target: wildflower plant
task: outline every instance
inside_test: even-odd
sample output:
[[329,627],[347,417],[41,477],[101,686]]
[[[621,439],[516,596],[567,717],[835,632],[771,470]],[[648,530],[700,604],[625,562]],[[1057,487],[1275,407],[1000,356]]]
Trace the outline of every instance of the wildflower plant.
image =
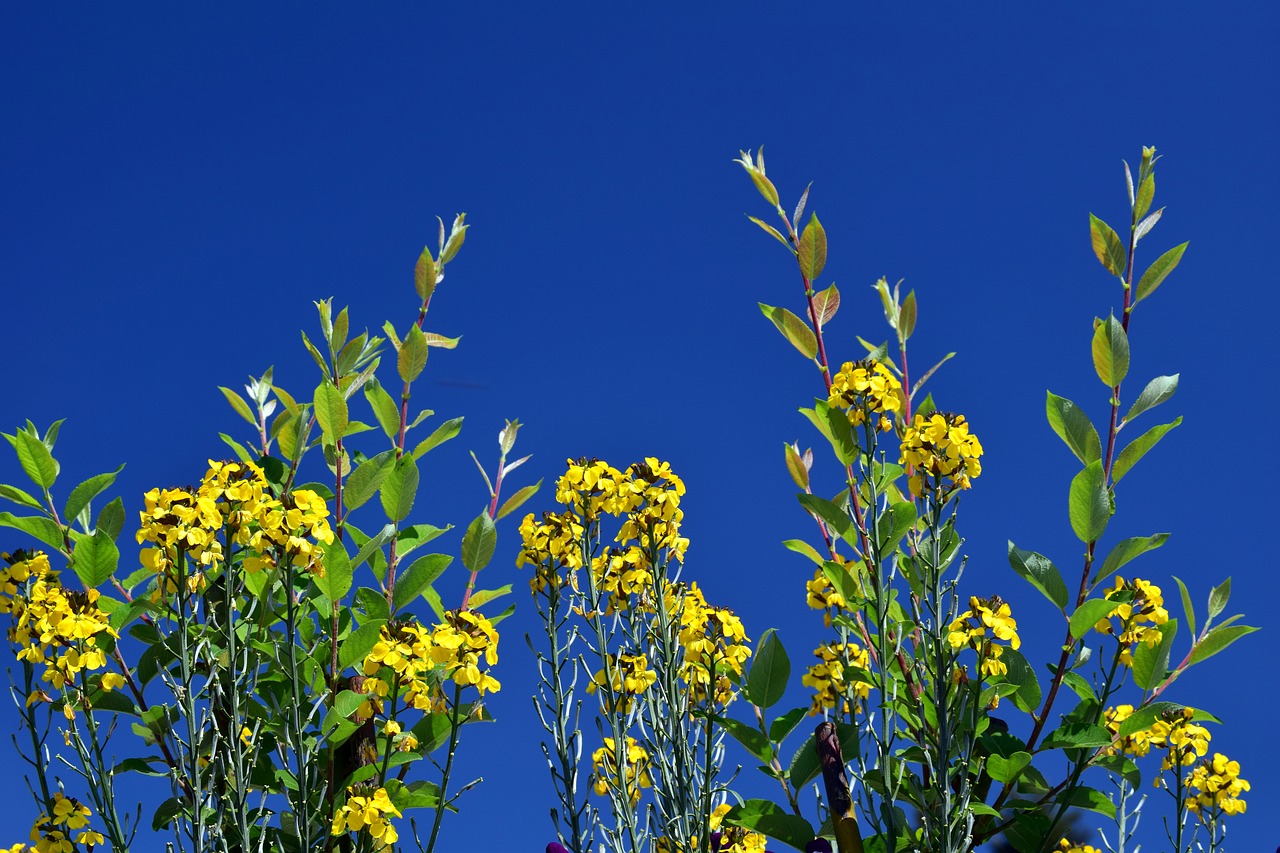
[[[408,437],[433,412],[410,409],[431,348],[453,349],[458,340],[422,330],[433,295],[469,227],[459,215],[434,252],[424,249],[414,269],[416,308],[408,326],[383,325],[384,337],[353,331],[348,311],[319,301],[320,339],[302,338],[320,373],[310,399],[297,398],[275,383],[270,369],[246,385],[247,396],[221,388],[230,405],[250,426],[251,442],[220,436],[234,458],[210,462],[196,486],[160,486],[145,493],[133,527],[118,496],[94,515],[91,503],[112,485],[119,470],[87,479],[58,501],[59,465],[54,455],[61,421],[42,433],[29,423],[6,437],[36,492],[4,484],[0,495],[22,510],[0,514],[0,522],[40,543],[5,555],[0,572],[0,609],[12,619],[9,634],[16,660],[14,697],[21,716],[39,818],[24,849],[69,853],[101,846],[128,851],[140,828],[170,833],[176,849],[191,851],[366,851],[395,849],[406,835],[428,851],[436,846],[443,817],[475,782],[459,785],[452,773],[464,726],[491,719],[485,701],[498,690],[499,624],[508,613],[481,612],[511,588],[477,589],[477,575],[493,558],[497,523],[538,489],[528,485],[500,504],[504,478],[525,460],[508,461],[520,424],[511,420],[499,434],[499,462],[482,509],[454,545],[465,573],[458,606],[448,610],[438,589],[453,556],[423,548],[453,527],[410,521],[419,487],[419,459],[460,431],[462,418],[448,420],[413,444]],[[117,804],[118,779],[133,773],[165,779],[170,796],[145,815]],[[135,569],[122,559],[118,540],[128,534],[142,547]],[[420,839],[415,814],[429,821]],[[371,424],[355,419],[362,405]]]
[[[1135,315],[1177,267],[1187,243],[1167,250],[1138,273],[1139,247],[1164,214],[1153,206],[1157,155],[1144,147],[1136,175],[1125,165],[1130,225],[1125,237],[1091,214],[1091,248],[1116,285],[1117,304],[1094,324],[1089,347],[1103,394],[1097,411],[1048,392],[1046,419],[1081,467],[1068,484],[1068,524],[1083,546],[1083,564],[1065,575],[1046,554],[1008,543],[1009,566],[1047,601],[1017,613],[998,589],[968,589],[960,506],[983,481],[983,428],[956,399],[942,406],[924,386],[954,353],[917,375],[907,359],[920,311],[915,293],[881,279],[873,285],[890,332],[884,343],[826,334],[842,303],[836,285],[823,286],[828,236],[804,194],[788,214],[759,154],[737,160],[781,224],[750,218],[787,251],[800,277],[793,308],[760,303],[760,310],[816,370],[811,400],[799,411],[830,452],[784,443],[783,460],[810,528],[782,545],[797,555],[795,595],[815,614],[807,668],[793,681],[791,657],[776,630],[749,628],[698,570],[715,557],[683,536],[685,482],[657,455],[618,468],[601,459],[571,458],[556,478],[553,507],[523,516],[514,562],[525,573],[542,630],[527,638],[540,678],[534,698],[554,794],[552,853],[766,853],[771,850],[967,853],[998,837],[1018,851],[1133,852],[1148,787],[1160,791],[1164,828],[1175,853],[1224,850],[1228,819],[1245,811],[1250,786],[1238,762],[1214,750],[1211,711],[1173,700],[1175,680],[1255,629],[1223,618],[1231,579],[1213,588],[1201,619],[1182,580],[1133,570],[1170,535],[1113,536],[1122,480],[1181,419],[1132,435],[1138,419],[1174,396],[1178,376],[1156,376],[1135,395],[1127,383]],[[498,625],[512,612],[487,609],[513,586],[477,589],[477,576],[495,556],[498,523],[536,495],[541,481],[501,499],[520,423],[507,422],[484,506],[447,554],[418,551],[452,529],[410,520],[419,488],[419,458],[458,434],[462,418],[447,421],[413,445],[407,438],[432,412],[410,413],[430,349],[453,349],[458,339],[423,331],[430,301],[468,230],[461,215],[415,265],[416,312],[406,327],[353,335],[348,310],[319,301],[320,337],[302,339],[320,374],[310,399],[293,397],[267,372],[224,397],[250,427],[248,443],[221,435],[233,458],[209,461],[196,485],[160,485],[143,495],[134,528],[119,496],[92,512],[121,469],[91,477],[57,500],[59,420],[42,432],[29,422],[6,437],[34,491],[0,484],[0,496],[20,509],[0,519],[25,539],[0,564],[0,615],[10,618],[15,699],[38,818],[14,851],[128,850],[147,823],[185,851],[376,851],[436,847],[444,817],[476,783],[455,780],[455,759],[469,724],[492,721],[486,705],[502,689]],[[170,795],[146,815],[118,803],[118,776],[158,776]],[[1041,667],[1019,633],[1019,619],[1055,620],[1063,640]],[[1072,810],[1090,810],[1115,823],[1095,845],[1065,834]],[[731,748],[757,767],[775,798],[745,797]],[[458,607],[448,608],[439,589],[456,552],[463,568]],[[141,549],[136,565],[122,560],[119,539],[129,534]]]

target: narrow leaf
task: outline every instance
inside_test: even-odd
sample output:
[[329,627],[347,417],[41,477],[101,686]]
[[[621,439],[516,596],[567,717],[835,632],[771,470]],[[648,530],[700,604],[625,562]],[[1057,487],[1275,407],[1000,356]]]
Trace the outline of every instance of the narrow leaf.
[[1139,302],[1152,294],[1179,263],[1188,243],[1184,242],[1161,255],[1143,274],[1137,285],[1135,303]]
[[537,483],[523,487],[505,501],[499,509],[495,521],[499,520],[516,511],[528,500],[535,495],[541,486],[542,480],[539,480]]
[[1159,376],[1149,382],[1132,405],[1125,417],[1126,422],[1130,421],[1138,415],[1170,399],[1176,390],[1178,384],[1179,374],[1168,376]]
[[1118,236],[1114,230],[1102,220],[1090,213],[1090,233],[1093,250],[1098,259],[1108,271],[1117,276],[1123,275],[1125,267],[1125,249]]
[[1220,627],[1210,631],[1201,642],[1196,645],[1189,658],[1189,665],[1197,664],[1217,654],[1241,637],[1259,630],[1255,627],[1238,625]]
[[435,447],[451,439],[459,434],[463,420],[462,416],[444,422],[414,448],[412,456],[416,459]]
[[1217,617],[1225,608],[1230,598],[1231,586],[1231,579],[1229,576],[1220,584],[1216,586],[1211,590],[1208,602],[1208,612],[1211,619]]
[[820,275],[825,266],[827,254],[827,239],[823,227],[814,213],[809,222],[805,227],[800,237],[797,254],[801,271],[807,281],[812,282]]
[[1098,432],[1086,414],[1075,404],[1071,401],[1048,392],[1046,400],[1046,414],[1050,426],[1082,463],[1087,465],[1100,459],[1102,455],[1101,441]]
[[219,389],[223,394],[232,408],[254,427],[259,426],[247,402],[236,391],[219,385]]
[[1122,450],[1114,464],[1112,474],[1114,481],[1118,483],[1139,460],[1163,438],[1166,433],[1182,423],[1182,417],[1180,416],[1172,422],[1154,427],[1137,438]]
[[368,501],[378,490],[395,465],[395,450],[388,450],[367,459],[354,469],[344,485],[344,503],[347,510],[353,510]]
[[1196,633],[1197,627],[1194,609],[1188,590],[1184,582],[1176,576],[1173,578],[1178,585],[1182,602],[1185,618],[1188,625],[1189,632],[1194,640]]
[[1151,536],[1127,538],[1116,544],[1108,554],[1103,563],[1101,568],[1093,579],[1092,583],[1096,584],[1116,571],[1128,562],[1146,552],[1160,547],[1168,540],[1170,533],[1159,533]]
[[439,577],[452,560],[452,556],[441,554],[426,554],[414,561],[409,568],[396,578],[393,595],[393,607],[398,611],[413,601]]
[[1008,559],[1014,571],[1038,589],[1060,610],[1065,611],[1068,599],[1068,591],[1059,571],[1049,559],[1036,552],[1018,549],[1011,540],[1008,544]]
[[809,359],[815,358],[817,351],[817,340],[813,331],[806,322],[790,311],[784,308],[758,303],[763,314],[770,319],[787,340]]

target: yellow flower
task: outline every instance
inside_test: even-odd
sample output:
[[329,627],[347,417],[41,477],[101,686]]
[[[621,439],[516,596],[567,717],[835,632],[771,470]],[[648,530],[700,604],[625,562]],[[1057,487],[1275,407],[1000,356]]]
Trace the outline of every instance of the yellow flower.
[[1185,783],[1193,794],[1186,805],[1204,821],[1216,816],[1243,814],[1246,810],[1246,803],[1240,796],[1251,789],[1250,783],[1241,777],[1239,764],[1220,753],[1215,753],[1213,757],[1197,765],[1186,778]]
[[[1098,632],[1115,635],[1120,643],[1120,662],[1126,666],[1132,666],[1132,651],[1140,641],[1151,647],[1159,644],[1163,635],[1157,627],[1166,623],[1168,618],[1160,588],[1143,579],[1135,579],[1130,583],[1117,575],[1114,587],[1106,591],[1105,598],[1120,602],[1108,615],[1097,622],[1094,627]],[[1118,630],[1111,623],[1112,618],[1120,620]]]
[[[867,422],[872,414],[894,413],[902,411],[903,399],[901,384],[884,363],[868,360],[854,362],[845,362],[832,380],[828,401],[829,406],[846,410],[850,422],[855,425]],[[880,422],[881,428],[887,428],[888,418],[884,416]]]
[[628,654],[621,652],[609,655],[608,666],[612,676],[611,683],[603,668],[595,674],[586,688],[588,693],[595,693],[597,689],[611,685],[611,692],[614,697],[611,707],[606,708],[612,713],[627,713],[630,709],[632,697],[643,694],[657,679],[657,673],[648,668],[647,657],[643,654]]
[[[985,600],[975,596],[970,598],[970,609],[963,612],[949,625],[947,637],[949,645],[957,651],[966,647],[973,648],[978,652],[981,661],[979,669],[982,675],[992,677],[1007,673],[1007,665],[1000,659],[1003,653],[1003,647],[995,644],[994,640],[1006,641],[1012,649],[1020,649],[1020,638],[1017,632],[1017,625],[1011,614],[1010,606],[997,595]],[[994,639],[987,639],[988,631]]]
[[348,832],[366,832],[374,841],[375,850],[393,845],[398,839],[398,833],[388,817],[402,817],[401,813],[391,802],[385,788],[380,787],[370,793],[366,786],[352,786],[347,789],[347,800],[334,817],[331,834],[336,836]]
[[606,737],[602,747],[594,751],[592,757],[594,776],[593,789],[597,795],[606,795],[610,788],[624,788],[633,807],[640,801],[640,788],[649,788],[652,784],[648,769],[649,761],[649,753],[630,736],[626,740],[625,775],[625,786],[621,783],[620,763],[615,750],[615,739]]
[[1058,849],[1061,853],[1102,853],[1098,849],[1090,845],[1085,844],[1079,845],[1073,844],[1068,838],[1063,838],[1060,842]]
[[[868,697],[871,685],[859,679],[846,677],[846,665],[866,669],[869,664],[869,653],[855,643],[825,643],[813,652],[820,662],[811,666],[802,678],[802,685],[814,689],[809,712],[810,717],[819,714],[825,709],[839,707],[842,713],[856,712],[860,710],[860,702]],[[850,693],[855,697],[854,705],[850,709],[849,698]]]
[[929,493],[944,497],[956,490],[969,488],[971,480],[981,473],[980,457],[984,451],[976,436],[971,433],[967,422],[963,415],[936,412],[927,417],[916,413],[911,425],[906,428],[902,441],[900,462],[909,465],[913,471],[909,479],[909,489],[917,498]]

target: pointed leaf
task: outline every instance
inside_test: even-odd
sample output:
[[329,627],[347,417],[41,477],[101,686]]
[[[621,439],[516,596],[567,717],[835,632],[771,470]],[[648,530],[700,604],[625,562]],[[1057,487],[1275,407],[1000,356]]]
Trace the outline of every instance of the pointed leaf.
[[1096,584],[1116,571],[1128,562],[1146,552],[1160,547],[1168,540],[1170,533],[1159,533],[1151,536],[1127,538],[1116,544],[1108,554],[1103,563],[1101,568],[1095,576],[1092,583]]
[[1059,609],[1065,611],[1068,600],[1068,591],[1059,571],[1049,559],[1039,553],[1018,549],[1011,540],[1008,544],[1008,559],[1015,572],[1025,579],[1038,589]]
[[1133,466],[1171,430],[1179,425],[1183,421],[1181,415],[1172,422],[1154,427],[1140,436],[1123,449],[1114,463],[1112,473],[1114,481],[1118,483]]
[[43,510],[43,505],[33,496],[23,490],[16,487],[4,484],[0,484],[0,497],[31,509]]
[[1161,255],[1143,274],[1137,285],[1135,303],[1139,302],[1152,294],[1179,263],[1188,243],[1184,242]]
[[73,552],[72,568],[86,589],[94,589],[109,579],[116,569],[119,561],[119,551],[113,540],[103,530],[98,530],[91,536],[84,536],[77,543]]
[[818,325],[822,326],[829,322],[833,319],[840,305],[840,295],[834,283],[827,288],[814,294],[813,301],[818,317]]
[[123,528],[125,517],[124,507],[121,498],[116,497],[100,510],[95,525],[95,530],[103,530],[110,539],[115,540],[120,534]]
[[1238,625],[1220,627],[1210,631],[1201,642],[1197,644],[1190,656],[1188,665],[1193,665],[1201,662],[1217,654],[1241,637],[1259,630],[1255,627]]
[[400,410],[391,396],[375,379],[370,379],[363,387],[364,394],[371,407],[380,426],[389,439],[397,436],[400,424]]
[[1211,619],[1217,617],[1225,608],[1230,598],[1231,586],[1231,579],[1229,576],[1220,584],[1216,586],[1211,590],[1208,603],[1208,612]]
[[439,426],[425,439],[415,447],[412,454],[415,459],[420,457],[435,447],[451,439],[459,434],[463,420],[462,416],[446,421]]
[[345,638],[339,646],[339,665],[344,669],[363,660],[373,648],[379,640],[382,626],[387,623],[380,620],[373,620],[362,625]]
[[1046,413],[1049,424],[1056,434],[1061,438],[1080,461],[1086,465],[1100,459],[1102,455],[1101,441],[1098,433],[1086,414],[1071,401],[1048,392],[1046,402]]
[[1140,219],[1145,216],[1150,207],[1154,197],[1155,188],[1154,171],[1150,171],[1142,182],[1138,192],[1134,209],[1134,215],[1135,219]]
[[1119,386],[1127,373],[1130,357],[1127,336],[1121,323],[1112,315],[1095,329],[1092,346],[1093,361],[1097,374],[1103,383],[1109,387]]
[[396,578],[393,595],[393,607],[398,611],[413,601],[439,577],[452,560],[452,556],[441,554],[426,554],[415,560],[410,567]]
[[749,702],[763,709],[771,707],[781,700],[785,692],[791,669],[790,662],[785,649],[773,629],[768,629],[759,643],[756,656],[749,670],[746,685],[746,695]]
[[1069,624],[1069,629],[1073,638],[1079,639],[1085,636],[1096,624],[1100,620],[1105,618],[1119,606],[1119,602],[1102,599],[1090,599],[1081,604],[1071,616]]
[[368,501],[378,490],[395,465],[395,450],[388,450],[367,459],[354,469],[344,485],[344,504],[348,510],[353,510]]
[[37,437],[24,430],[19,430],[15,436],[15,449],[22,468],[32,482],[44,489],[50,488],[56,480],[59,467],[46,444]]
[[1069,498],[1069,515],[1073,530],[1081,541],[1088,543],[1096,542],[1103,535],[1114,509],[1113,503],[1106,484],[1100,460],[1091,463],[1073,478]]
[[825,266],[827,254],[827,240],[825,231],[814,213],[802,232],[797,249],[799,263],[802,274],[810,282],[814,281],[821,273]]
[[1168,376],[1159,376],[1149,382],[1132,405],[1125,417],[1126,422],[1130,421],[1138,415],[1170,399],[1176,390],[1178,384],[1179,374]]
[[236,391],[219,385],[219,389],[223,394],[232,408],[254,427],[259,426],[247,402]]
[[897,329],[901,341],[905,342],[914,331],[917,320],[917,302],[913,289],[903,301],[900,308]]
[[1094,252],[1098,259],[1108,271],[1117,276],[1123,275],[1125,267],[1125,249],[1118,236],[1114,230],[1102,220],[1090,213],[1090,230],[1091,240]]
[[1188,625],[1188,630],[1194,641],[1196,633],[1196,619],[1192,602],[1187,588],[1184,582],[1176,576],[1173,578],[1178,585],[1182,602],[1185,618]]
[[354,569],[343,542],[336,539],[330,544],[325,546],[323,556],[324,576],[315,578],[316,586],[331,603],[341,602],[353,584]]
[[1157,627],[1161,634],[1161,641],[1154,646],[1150,646],[1144,641],[1138,643],[1132,654],[1132,669],[1135,685],[1144,690],[1151,690],[1161,683],[1167,675],[1171,649],[1175,639],[1178,623],[1178,619],[1171,619]]
[[424,247],[416,264],[414,276],[415,282],[415,289],[419,298],[425,302],[430,298],[437,284],[437,270],[435,262],[428,247]]
[[483,510],[469,526],[463,537],[461,555],[464,566],[474,573],[484,568],[491,560],[495,549],[497,536],[494,520]]
[[410,383],[417,379],[425,367],[429,348],[424,334],[418,326],[412,325],[399,349],[397,357],[397,368],[400,376],[406,383]]
[[774,227],[753,216],[747,216],[750,220],[771,235],[790,250],[791,246],[787,239],[782,236]]
[[14,528],[22,531],[55,549],[61,549],[64,545],[63,529],[49,518],[32,516],[28,517],[18,517],[8,512],[0,512],[0,525]]
[[528,500],[535,495],[541,486],[542,480],[539,480],[537,483],[523,487],[505,501],[498,511],[495,521],[503,518],[515,511]]
[[419,481],[419,473],[413,455],[405,455],[396,460],[390,472],[386,475],[380,490],[380,499],[385,512],[391,521],[397,523],[407,517],[413,506]]
[[83,510],[88,507],[91,501],[112,484],[125,465],[121,465],[113,472],[105,473],[94,476],[76,486],[68,497],[64,510],[64,518],[68,524],[80,515]]
[[806,322],[787,309],[758,303],[763,314],[770,319],[789,342],[808,358],[813,359],[817,353],[817,340],[813,331]]
[[333,444],[336,439],[342,437],[348,422],[348,409],[343,393],[327,379],[316,388],[314,398],[314,414],[327,443]]

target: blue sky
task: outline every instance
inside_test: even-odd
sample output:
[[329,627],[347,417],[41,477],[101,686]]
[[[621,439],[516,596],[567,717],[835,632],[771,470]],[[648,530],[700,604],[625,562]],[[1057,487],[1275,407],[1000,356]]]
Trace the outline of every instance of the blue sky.
[[[986,448],[984,475],[964,503],[968,591],[1011,598],[1032,658],[1053,658],[1062,632],[1051,608],[1008,570],[1005,540],[1043,552],[1073,573],[1081,552],[1066,520],[1066,492],[1074,461],[1043,420],[1045,388],[1077,401],[1100,423],[1107,401],[1088,360],[1091,319],[1119,306],[1119,294],[1088,248],[1087,212],[1121,225],[1126,211],[1121,158],[1135,164],[1142,144],[1160,148],[1157,202],[1169,207],[1139,260],[1189,239],[1183,264],[1134,318],[1130,396],[1151,376],[1181,373],[1179,394],[1154,414],[1187,418],[1122,485],[1108,540],[1172,530],[1172,542],[1137,565],[1177,605],[1171,574],[1186,579],[1201,610],[1210,586],[1227,576],[1255,634],[1176,683],[1169,698],[1207,706],[1223,719],[1212,746],[1240,759],[1253,786],[1249,813],[1231,823],[1231,850],[1271,849],[1279,840],[1266,811],[1280,787],[1273,725],[1277,583],[1266,497],[1277,468],[1265,432],[1276,419],[1275,256],[1277,13],[1263,4],[917,6],[892,12],[836,4],[615,8],[316,4],[193,8],[7,5],[0,13],[0,264],[8,363],[0,427],[68,418],[57,448],[69,483],[128,462],[117,489],[133,512],[146,488],[196,479],[206,458],[226,454],[216,434],[244,427],[217,393],[272,364],[283,387],[302,395],[318,381],[297,331],[316,327],[311,300],[333,296],[360,327],[412,320],[411,265],[441,216],[467,211],[469,239],[433,302],[427,328],[464,339],[456,352],[433,352],[421,401],[444,417],[466,415],[463,436],[429,455],[415,520],[465,525],[486,498],[467,451],[491,461],[504,418],[522,419],[520,482],[557,476],[566,456],[598,456],[620,466],[650,454],[669,460],[687,482],[688,572],[742,615],[752,636],[776,625],[800,665],[821,627],[803,603],[807,563],[778,543],[812,534],[782,463],[782,441],[820,442],[796,411],[820,389],[817,373],[759,316],[757,301],[800,308],[799,282],[784,252],[742,216],[768,214],[734,159],[739,149],[767,145],[769,173],[791,205],[807,182],[831,243],[824,283],[837,282],[845,302],[827,337],[836,361],[861,354],[853,335],[882,340],[887,334],[871,285],[881,274],[915,288],[921,305],[914,364],[959,351],[931,385],[944,407],[965,412]],[[550,836],[550,797],[530,706],[531,659],[519,636],[534,625],[525,595],[504,628],[496,727],[463,744],[461,776],[486,776],[446,827],[446,850],[478,845],[470,818],[502,813],[510,849],[538,849]],[[505,526],[487,583],[516,582],[514,526]],[[0,481],[20,482],[16,461],[0,458]],[[462,594],[458,572],[444,579],[446,601]],[[1160,850],[1163,834],[1152,819],[1143,838]]]

